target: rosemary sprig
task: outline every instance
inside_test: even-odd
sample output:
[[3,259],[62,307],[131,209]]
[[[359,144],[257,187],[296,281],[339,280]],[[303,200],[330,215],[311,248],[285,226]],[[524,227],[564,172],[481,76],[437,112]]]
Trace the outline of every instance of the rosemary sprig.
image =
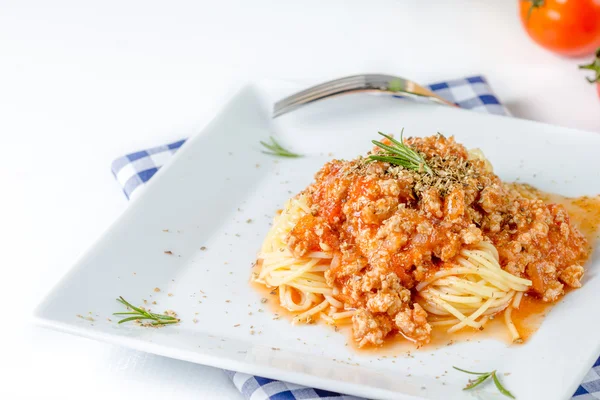
[[128,302],[121,296],[116,300],[121,303],[133,311],[127,312],[121,312],[113,313],[113,315],[118,316],[131,316],[120,320],[118,323],[119,324],[131,321],[152,320],[151,324],[155,326],[171,324],[177,323],[181,320],[173,316],[151,313],[141,308],[134,306]]
[[432,171],[425,161],[422,155],[415,150],[405,144],[403,138],[403,128],[400,137],[400,141],[396,140],[392,137],[381,132],[378,132],[380,135],[388,139],[393,145],[388,145],[373,139],[372,143],[385,151],[369,155],[369,160],[382,161],[401,166],[405,168],[417,171],[424,171],[430,175]]
[[292,152],[284,148],[272,137],[270,137],[270,143],[265,143],[267,142],[260,141],[261,145],[268,149],[270,151],[263,151],[263,153],[273,155],[284,157],[293,158],[302,157],[302,155]]
[[491,377],[495,385],[500,392],[504,395],[513,399],[516,398],[507,389],[503,387],[497,376],[497,372],[496,370],[489,372],[475,372],[469,371],[453,366],[453,368],[457,370],[465,373],[480,376],[474,380],[469,380],[469,383],[462,390],[467,390],[472,389],[479,385]]

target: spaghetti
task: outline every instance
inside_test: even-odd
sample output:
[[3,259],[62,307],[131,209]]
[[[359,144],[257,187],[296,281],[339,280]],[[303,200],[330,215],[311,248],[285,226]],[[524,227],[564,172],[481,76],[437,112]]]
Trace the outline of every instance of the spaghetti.
[[[470,152],[451,138],[437,135],[425,138],[410,138],[404,141],[375,142],[374,158],[330,161],[317,173],[314,183],[288,201],[274,220],[258,256],[259,271],[252,279],[277,291],[280,305],[294,314],[293,323],[310,323],[319,319],[333,325],[352,323],[353,336],[359,346],[383,344],[387,337],[396,333],[420,346],[430,341],[433,326],[453,333],[463,329],[483,330],[489,320],[501,315],[513,342],[523,341],[511,316],[526,293],[532,301],[553,302],[564,293],[564,286],[579,287],[589,249],[586,239],[571,223],[565,208],[556,204],[547,204],[535,196],[524,196],[512,186],[504,183],[493,173],[492,166],[479,150]],[[394,164],[394,157],[407,156],[400,164]],[[389,151],[382,156],[377,155],[382,149]]]
[[500,267],[498,253],[496,249],[491,243],[483,241],[471,249],[463,249],[451,267],[437,272],[429,279],[420,283],[416,286],[419,304],[430,314],[440,318],[433,319],[429,322],[432,326],[443,325],[451,325],[447,332],[451,333],[468,326],[477,329],[482,329],[491,316],[505,310],[505,318],[507,327],[514,342],[520,341],[520,336],[511,318],[512,308],[518,308],[521,296],[529,289],[532,284],[530,280],[517,277],[505,271]]
[[[300,195],[287,201],[283,210],[274,220],[273,225],[264,241],[261,251],[258,256],[261,268],[256,281],[278,289],[280,305],[292,312],[297,313],[294,318],[294,323],[311,323],[317,314],[330,324],[347,322],[354,312],[345,310],[343,303],[334,298],[334,289],[327,285],[324,273],[330,266],[332,256],[330,252],[323,251],[307,253],[303,258],[295,258],[288,248],[286,241],[291,230],[303,216],[310,213],[306,197]],[[322,244],[323,250],[327,250],[326,245]]]
[[[450,326],[447,332],[452,333],[466,327],[482,329],[492,315],[505,311],[506,324],[514,342],[519,342],[520,336],[511,318],[512,309],[519,307],[521,296],[531,287],[531,281],[511,275],[500,267],[498,252],[491,243],[483,241],[471,249],[463,249],[451,267],[438,271],[432,277],[416,285],[419,304],[435,318],[428,322],[433,326]],[[354,310],[344,310],[344,304],[334,298],[334,289],[327,285],[324,273],[330,266],[332,255],[327,252],[312,252],[301,258],[295,258],[287,247],[286,240],[291,230],[304,215],[310,213],[306,197],[300,195],[287,201],[285,207],[276,218],[265,240],[259,256],[262,266],[256,281],[278,289],[280,305],[296,314],[293,323],[311,323],[317,315],[331,325],[346,322],[354,314]]]

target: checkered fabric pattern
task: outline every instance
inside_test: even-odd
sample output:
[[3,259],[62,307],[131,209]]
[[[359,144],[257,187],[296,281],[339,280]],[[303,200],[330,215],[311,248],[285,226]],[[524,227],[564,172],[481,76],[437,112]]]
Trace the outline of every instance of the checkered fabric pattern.
[[323,400],[364,400],[354,396],[341,394],[324,390],[310,388],[294,384],[246,374],[232,371],[224,371],[231,379],[236,387],[245,398],[249,400],[312,400],[316,399]]
[[600,358],[598,358],[591,369],[588,372],[574,394],[572,400],[587,400],[600,399]]
[[122,188],[126,197],[130,199],[135,191],[142,186],[164,165],[170,160],[172,155],[184,144],[185,139],[175,142],[128,154],[113,161],[111,168],[116,179]]
[[[431,84],[427,87],[439,96],[456,104],[462,108],[493,114],[502,115],[510,115],[507,109],[502,105],[494,94],[483,76],[474,76],[465,78]],[[430,101],[423,97],[422,102]],[[403,96],[399,95],[397,97],[401,98]]]
[[[169,161],[171,157],[184,143],[185,139],[176,142],[135,152],[116,159],[112,164],[112,172],[128,199],[138,195],[146,182],[164,165]],[[317,389],[309,388],[294,384],[232,371],[225,371],[243,396],[248,400],[364,400],[356,397]],[[437,83],[427,86],[435,93],[465,109],[500,115],[510,115],[491,90],[484,77],[480,76],[475,76],[461,79]],[[600,400],[600,357],[584,379],[574,394],[572,400]]]

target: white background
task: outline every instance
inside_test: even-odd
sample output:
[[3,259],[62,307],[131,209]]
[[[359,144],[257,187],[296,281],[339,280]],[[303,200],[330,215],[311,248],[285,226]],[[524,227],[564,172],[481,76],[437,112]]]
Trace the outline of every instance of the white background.
[[517,1],[479,0],[431,1],[278,1],[272,0],[228,1],[14,1],[0,0],[0,244],[0,297],[4,310],[1,320],[0,398],[124,398],[242,399],[220,370],[150,355],[32,327],[30,313],[43,296],[128,205],[110,172],[110,161],[123,154],[192,135],[208,122],[222,103],[247,81],[267,77],[317,81],[362,72],[379,72],[397,74],[424,83],[484,73],[496,91],[515,116],[600,132],[600,103],[594,90],[575,67],[581,60],[562,59],[535,46],[523,32],[517,17]]

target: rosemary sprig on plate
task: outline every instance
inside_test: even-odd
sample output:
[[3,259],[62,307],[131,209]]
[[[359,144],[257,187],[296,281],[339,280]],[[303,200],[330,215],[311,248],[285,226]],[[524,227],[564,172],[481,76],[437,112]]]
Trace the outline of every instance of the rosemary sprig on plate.
[[267,142],[260,141],[261,145],[270,151],[263,151],[263,153],[273,155],[284,157],[293,158],[302,157],[302,155],[292,152],[284,148],[272,137],[270,137],[270,143],[265,143]]
[[474,388],[482,383],[491,377],[495,385],[500,392],[504,395],[513,399],[515,398],[507,389],[503,387],[497,376],[497,372],[496,370],[489,372],[475,372],[469,371],[453,366],[453,368],[457,370],[465,373],[479,376],[478,378],[473,380],[469,380],[469,383],[462,390],[468,390]]
[[177,323],[181,320],[175,317],[175,316],[151,313],[147,311],[142,308],[136,307],[131,304],[125,300],[121,295],[117,300],[117,301],[121,303],[133,311],[127,312],[121,312],[113,313],[113,315],[118,316],[130,316],[120,320],[118,323],[119,324],[131,321],[152,320],[150,324],[155,326],[171,324]]
[[378,131],[378,133],[390,141],[391,145],[385,144],[379,141],[373,140],[372,143],[384,151],[369,155],[370,160],[386,162],[392,164],[399,165],[407,169],[418,171],[423,171],[431,175],[432,171],[427,164],[422,155],[415,150],[405,144],[403,138],[403,130],[402,130],[399,141],[390,136]]

